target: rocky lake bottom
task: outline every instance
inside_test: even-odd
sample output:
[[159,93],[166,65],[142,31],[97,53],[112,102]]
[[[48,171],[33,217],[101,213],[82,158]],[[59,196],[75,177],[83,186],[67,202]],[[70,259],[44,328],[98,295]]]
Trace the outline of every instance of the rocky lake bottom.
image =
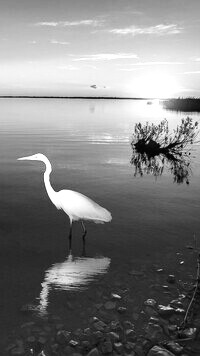
[[198,308],[199,299],[198,272],[198,250],[189,244],[182,253],[172,251],[167,254],[175,271],[161,263],[153,263],[147,259],[139,270],[134,260],[128,263],[122,273],[120,266],[116,269],[98,279],[95,283],[94,288],[89,287],[83,295],[82,303],[71,291],[63,300],[62,306],[58,306],[58,313],[40,313],[38,307],[32,303],[22,306],[20,311],[24,316],[24,323],[10,333],[4,355],[45,356],[63,355],[82,356],[118,355],[131,356],[171,356],[176,355],[191,356],[200,354],[200,312]]

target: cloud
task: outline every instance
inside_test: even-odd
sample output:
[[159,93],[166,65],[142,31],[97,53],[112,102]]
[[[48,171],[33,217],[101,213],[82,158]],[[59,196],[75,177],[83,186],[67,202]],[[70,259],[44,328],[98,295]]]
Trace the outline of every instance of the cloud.
[[64,27],[81,26],[93,26],[95,27],[102,26],[104,20],[87,19],[87,20],[72,21],[68,21],[50,22],[38,22],[34,24],[34,26],[59,27]]
[[200,62],[200,57],[197,57],[193,56],[189,58],[191,61],[196,62]]
[[35,40],[31,40],[27,42],[30,44],[36,44],[38,42]]
[[64,66],[59,66],[56,68],[63,70],[79,70],[79,68],[75,66],[71,65],[62,65]]
[[[135,71],[139,69],[140,67],[147,66],[151,66],[168,65],[183,65],[184,63],[185,62],[180,62],[158,61],[153,61],[151,62],[139,62],[127,64],[125,65],[127,66],[123,68],[119,68],[120,71]],[[117,66],[123,66],[123,64],[117,64]],[[128,69],[127,67],[128,65]]]
[[54,27],[58,26],[58,22],[37,22],[39,23],[35,23],[34,26],[43,26]]
[[185,63],[183,62],[164,61],[150,61],[148,62],[139,62],[128,64],[131,66],[147,66],[162,65],[182,65]]
[[121,68],[118,70],[122,71],[126,71],[130,72],[138,70],[135,68]]
[[184,74],[200,74],[200,71],[186,71],[188,72],[184,72]]
[[71,42],[60,41],[52,39],[50,42],[50,43],[54,44],[65,45],[69,45],[70,43]]
[[97,67],[93,65],[83,65],[83,68],[87,68],[95,70],[97,69]]
[[178,34],[182,32],[183,30],[183,28],[175,24],[163,25],[165,24],[159,24],[159,25],[147,27],[138,27],[132,26],[125,28],[118,28],[110,30],[109,31],[110,33],[122,35],[129,35],[129,34],[133,36],[140,35],[155,35],[159,36],[170,35]]
[[67,22],[64,23],[64,26],[78,26],[82,25],[87,26],[100,26],[102,25],[104,21],[102,20],[94,20],[91,19],[87,20],[83,20],[79,21]]
[[106,61],[122,59],[135,59],[139,57],[135,54],[129,53],[100,53],[98,54],[93,54],[77,58],[74,59],[74,61]]

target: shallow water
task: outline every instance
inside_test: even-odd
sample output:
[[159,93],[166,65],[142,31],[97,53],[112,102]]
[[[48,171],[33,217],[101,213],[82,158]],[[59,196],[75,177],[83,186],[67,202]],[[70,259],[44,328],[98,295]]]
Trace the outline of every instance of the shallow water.
[[[200,173],[200,145],[193,145],[191,163],[193,173],[189,185],[173,183],[173,177],[167,169],[156,179],[151,175],[134,177],[134,170],[130,163],[131,155],[131,136],[135,122],[157,122],[167,117],[171,129],[175,128],[182,118],[189,115],[164,111],[157,101],[148,106],[145,101],[79,100],[0,99],[0,106],[0,163],[1,167],[0,182],[1,209],[0,222],[0,251],[1,297],[0,301],[1,315],[1,339],[3,344],[9,334],[27,320],[27,315],[20,310],[25,305],[32,307],[41,314],[55,313],[63,317],[71,328],[80,326],[85,321],[81,319],[81,311],[84,307],[90,314],[90,303],[99,287],[115,290],[115,282],[124,281],[130,269],[145,270],[154,265],[165,266],[168,272],[177,272],[180,278],[192,271],[193,266],[179,263],[185,256],[185,246],[192,243],[194,233],[199,240],[200,222],[199,216],[200,198],[199,181]],[[43,181],[44,165],[39,162],[17,161],[18,157],[27,156],[41,151],[50,159],[53,169],[50,181],[56,191],[65,188],[79,191],[93,199],[112,213],[113,219],[111,223],[102,225],[87,224],[86,257],[82,257],[82,232],[80,223],[74,224],[73,237],[73,258],[68,258],[68,242],[67,238],[69,222],[65,214],[56,210],[47,196]],[[137,279],[132,281],[135,292],[134,296],[136,303],[148,296],[150,284],[148,277],[140,287]],[[194,119],[199,121],[200,115],[190,114]],[[151,275],[151,284],[155,281]]]

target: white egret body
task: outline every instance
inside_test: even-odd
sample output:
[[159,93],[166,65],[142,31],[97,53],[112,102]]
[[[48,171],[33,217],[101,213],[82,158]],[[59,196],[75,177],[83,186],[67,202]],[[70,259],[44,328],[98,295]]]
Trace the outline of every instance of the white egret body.
[[70,222],[69,244],[71,249],[72,223],[74,221],[81,220],[84,231],[83,238],[83,242],[87,231],[86,230],[82,220],[94,221],[96,223],[102,223],[111,221],[112,217],[109,211],[102,207],[92,200],[86,196],[78,192],[70,190],[63,190],[56,192],[52,187],[50,183],[50,175],[52,168],[50,162],[46,156],[40,153],[34,155],[20,158],[17,160],[33,160],[45,162],[46,168],[44,175],[44,183],[49,197],[52,202],[57,208],[62,210],[69,216]]

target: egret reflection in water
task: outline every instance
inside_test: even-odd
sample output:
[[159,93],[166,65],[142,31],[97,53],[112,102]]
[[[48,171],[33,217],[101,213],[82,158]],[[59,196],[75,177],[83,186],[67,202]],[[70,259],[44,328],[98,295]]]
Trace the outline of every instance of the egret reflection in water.
[[64,262],[58,263],[53,264],[50,268],[46,270],[44,280],[42,284],[42,288],[39,299],[39,307],[38,309],[41,314],[45,314],[48,304],[49,294],[52,290],[69,291],[81,291],[87,288],[88,285],[99,276],[106,273],[110,265],[111,260],[107,257],[74,257],[70,254]]

